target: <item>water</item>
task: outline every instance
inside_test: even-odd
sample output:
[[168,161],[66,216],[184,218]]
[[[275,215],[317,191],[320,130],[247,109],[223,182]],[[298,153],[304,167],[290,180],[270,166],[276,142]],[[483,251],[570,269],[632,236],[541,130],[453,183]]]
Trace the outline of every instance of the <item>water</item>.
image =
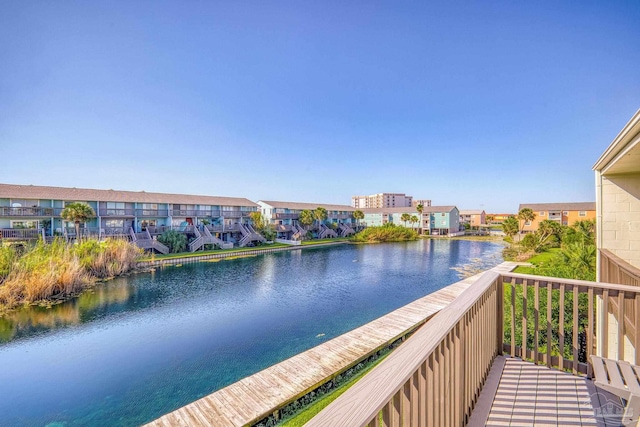
[[417,242],[371,245],[349,245],[284,252],[217,262],[191,264],[117,279],[104,284],[72,301],[50,308],[33,308],[16,312],[0,320],[0,426],[133,426],[145,423],[240,379],[370,321],[459,279],[458,274],[452,267],[482,263],[488,268],[502,261],[500,244],[475,241],[426,240]]

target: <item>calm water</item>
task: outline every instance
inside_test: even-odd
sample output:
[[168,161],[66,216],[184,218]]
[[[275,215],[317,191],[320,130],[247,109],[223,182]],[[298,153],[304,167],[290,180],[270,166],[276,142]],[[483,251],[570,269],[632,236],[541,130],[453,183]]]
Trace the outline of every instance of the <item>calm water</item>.
[[350,245],[262,255],[255,257],[174,267],[114,280],[75,300],[49,309],[25,310],[0,319],[0,426],[70,426],[139,425],[291,356],[361,325],[459,279],[457,271],[450,269],[472,263],[489,267],[501,262],[501,245],[489,242],[424,240],[419,242],[371,245]]

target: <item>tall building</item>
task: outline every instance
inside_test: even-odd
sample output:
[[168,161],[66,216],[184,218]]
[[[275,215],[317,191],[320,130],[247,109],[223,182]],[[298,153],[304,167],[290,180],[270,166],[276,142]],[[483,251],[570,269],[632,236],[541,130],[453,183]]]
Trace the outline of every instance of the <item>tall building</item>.
[[404,193],[380,193],[366,196],[352,196],[351,206],[358,209],[377,208],[410,207],[412,206],[413,197],[405,195]]

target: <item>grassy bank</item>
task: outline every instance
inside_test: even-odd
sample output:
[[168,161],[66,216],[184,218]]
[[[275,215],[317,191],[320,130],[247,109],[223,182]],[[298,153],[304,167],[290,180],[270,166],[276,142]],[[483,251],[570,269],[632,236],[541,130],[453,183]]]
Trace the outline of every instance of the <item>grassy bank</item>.
[[10,245],[0,245],[0,313],[23,304],[60,301],[77,294],[93,284],[96,280],[121,275],[133,269],[142,253],[137,247],[123,240],[110,240],[103,242],[88,240],[76,245],[70,245],[61,239],[55,239],[51,244],[45,244],[41,242],[26,247]]

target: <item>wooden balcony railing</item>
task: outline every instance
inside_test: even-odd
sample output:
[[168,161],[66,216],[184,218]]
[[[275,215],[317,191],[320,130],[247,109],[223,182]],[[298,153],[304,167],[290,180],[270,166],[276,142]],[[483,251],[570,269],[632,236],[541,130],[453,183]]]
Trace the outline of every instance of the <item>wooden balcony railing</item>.
[[599,252],[600,254],[600,280],[609,283],[618,283],[633,286],[640,286],[640,270],[621,259],[610,251],[602,248]]
[[107,217],[105,216],[127,217],[131,217],[135,216],[135,210],[131,208],[101,208],[98,212],[100,216]]
[[[553,368],[589,376],[592,372],[589,356],[595,353],[613,358],[619,355],[632,363],[640,364],[640,346],[625,348],[625,336],[635,335],[633,343],[640,340],[640,287],[507,273],[501,275],[491,270],[435,316],[373,370],[307,423],[306,427],[345,426],[464,426],[469,419],[494,358],[504,352]],[[635,309],[631,316],[626,307],[632,303]],[[621,323],[616,319],[629,319]]]
[[0,229],[0,239],[17,240],[26,240],[37,239],[44,236],[44,229],[24,229],[10,228],[8,229]]
[[46,217],[59,216],[63,208],[39,207],[0,207],[0,216],[27,217]]
[[300,214],[298,213],[275,213],[274,216],[275,219],[298,219]]
[[167,217],[169,213],[169,209],[136,209],[136,216],[141,217]]

